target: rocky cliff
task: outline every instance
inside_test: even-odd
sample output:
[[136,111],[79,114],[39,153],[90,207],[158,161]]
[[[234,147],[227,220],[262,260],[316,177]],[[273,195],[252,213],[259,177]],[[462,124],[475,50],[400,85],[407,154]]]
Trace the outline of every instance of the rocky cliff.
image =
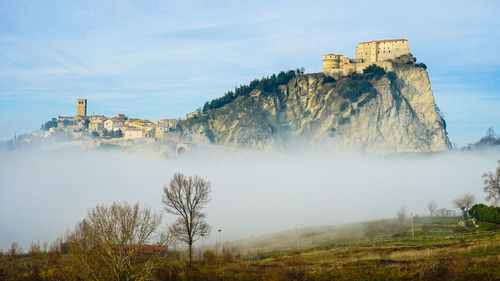
[[437,111],[428,74],[422,64],[402,61],[394,63],[393,71],[387,73],[382,69],[375,66],[365,70],[364,74],[354,74],[335,80],[320,73],[298,75],[274,92],[267,92],[261,89],[253,89],[249,94],[237,96],[228,103],[218,108],[207,110],[200,116],[185,120],[180,124],[183,135],[195,142],[202,142],[256,149],[284,148],[290,141],[299,140],[314,144],[339,145],[372,153],[384,154],[406,152],[431,152],[447,150],[450,146],[445,122]]

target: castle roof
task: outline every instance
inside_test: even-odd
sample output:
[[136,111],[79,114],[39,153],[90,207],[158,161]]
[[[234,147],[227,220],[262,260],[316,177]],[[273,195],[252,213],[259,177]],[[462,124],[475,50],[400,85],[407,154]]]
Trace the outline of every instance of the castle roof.
[[358,43],[358,44],[375,43],[387,42],[402,41],[409,41],[406,39],[386,39],[382,40],[375,40],[364,42]]
[[344,56],[341,54],[337,54],[329,53],[331,54],[326,54],[323,56],[330,56],[328,55],[339,56]]

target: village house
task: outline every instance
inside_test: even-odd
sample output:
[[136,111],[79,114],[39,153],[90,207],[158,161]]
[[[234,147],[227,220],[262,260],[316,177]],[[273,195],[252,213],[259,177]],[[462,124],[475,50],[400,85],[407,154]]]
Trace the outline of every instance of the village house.
[[124,121],[114,119],[114,118],[110,119],[109,119],[105,121],[104,122],[104,129],[111,132],[112,131],[116,131],[120,129],[120,128],[124,126]]
[[124,115],[126,114],[117,114],[111,119],[118,121],[124,121],[128,118]]
[[177,126],[179,122],[179,120],[177,119],[161,119],[159,120],[154,122],[154,124],[158,127],[162,127],[166,129],[175,129]]
[[105,123],[100,119],[95,119],[89,123],[89,127],[88,128],[89,132],[97,131],[98,132],[102,131],[104,127],[103,123]]
[[146,137],[146,133],[143,130],[134,128],[128,128],[123,132],[124,138],[125,139],[135,139],[142,138]]

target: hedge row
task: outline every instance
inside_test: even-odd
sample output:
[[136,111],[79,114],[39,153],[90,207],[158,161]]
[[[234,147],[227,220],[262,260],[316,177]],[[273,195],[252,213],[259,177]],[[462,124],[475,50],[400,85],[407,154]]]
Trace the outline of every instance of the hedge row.
[[468,211],[470,215],[470,216],[480,221],[487,222],[496,223],[500,224],[500,207],[489,206],[482,204],[476,204]]

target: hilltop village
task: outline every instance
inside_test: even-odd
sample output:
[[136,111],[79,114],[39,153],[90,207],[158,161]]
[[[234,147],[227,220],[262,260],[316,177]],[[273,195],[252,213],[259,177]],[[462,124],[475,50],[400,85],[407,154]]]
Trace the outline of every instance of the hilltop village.
[[163,119],[153,122],[146,120],[135,118],[129,118],[123,114],[117,114],[113,117],[109,118],[103,115],[95,115],[87,116],[87,105],[88,101],[85,99],[77,99],[77,112],[76,116],[68,117],[59,116],[57,120],[57,126],[49,128],[46,133],[48,135],[63,131],[71,137],[76,138],[80,138],[89,135],[92,137],[111,137],[128,139],[149,138],[163,138],[166,132],[172,131],[176,128],[179,121],[178,119]]
[[[193,147],[193,143],[202,144],[207,142],[181,136],[180,126],[182,119],[162,119],[154,121],[128,117],[124,114],[117,114],[111,118],[103,115],[87,115],[88,99],[76,99],[76,116],[60,116],[43,123],[40,129],[29,134],[14,135],[13,139],[0,142],[0,150],[7,149],[34,147],[41,147],[45,150],[50,150],[70,148],[92,148],[105,147],[126,148],[153,155],[174,156],[188,151]],[[191,119],[202,114],[198,111],[187,113],[186,118]]]
[[66,117],[60,115],[58,119],[54,119],[44,124],[38,133],[40,137],[47,138],[55,136],[67,137],[68,138],[79,139],[87,137],[98,138],[118,138],[129,139],[152,138],[164,138],[166,133],[171,132],[175,130],[180,120],[176,119],[163,119],[153,122],[146,120],[135,118],[129,118],[123,114],[117,114],[113,117],[109,118],[103,115],[95,115],[87,116],[87,99],[77,99],[76,116]]

